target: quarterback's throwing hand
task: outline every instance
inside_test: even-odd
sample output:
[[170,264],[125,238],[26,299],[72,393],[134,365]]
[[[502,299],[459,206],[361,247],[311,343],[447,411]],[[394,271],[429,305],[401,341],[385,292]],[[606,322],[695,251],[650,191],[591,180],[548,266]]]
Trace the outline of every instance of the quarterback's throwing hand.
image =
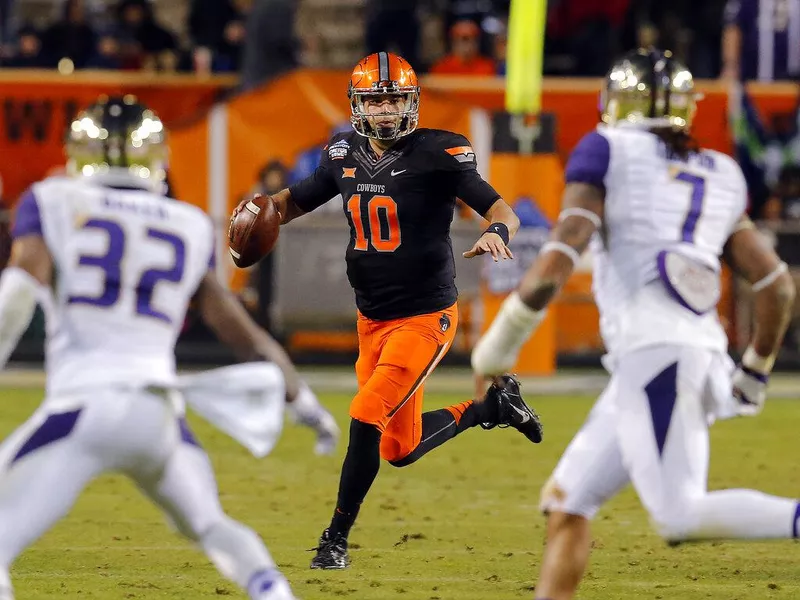
[[469,251],[463,253],[463,258],[470,258],[488,253],[490,253],[496,263],[500,258],[505,259],[513,259],[513,255],[510,250],[503,241],[499,234],[487,232],[480,237]]

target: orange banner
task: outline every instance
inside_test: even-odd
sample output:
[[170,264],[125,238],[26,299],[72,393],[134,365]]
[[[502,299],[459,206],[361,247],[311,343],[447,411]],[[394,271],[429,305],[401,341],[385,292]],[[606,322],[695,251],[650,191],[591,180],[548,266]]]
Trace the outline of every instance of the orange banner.
[[[184,198],[204,207],[207,199],[206,175],[208,149],[207,122],[203,117],[220,93],[236,85],[235,77],[196,78],[190,75],[182,76],[97,72],[81,72],[66,76],[44,71],[7,71],[0,74],[3,91],[0,115],[0,175],[3,179],[3,197],[10,203],[29,185],[63,163],[62,141],[66,125],[74,113],[101,94],[134,93],[159,113],[173,133],[171,169],[179,181],[178,192]],[[229,177],[232,196],[247,191],[255,171],[268,155],[292,163],[299,151],[327,138],[330,128],[347,118],[349,111],[345,92],[346,72],[299,71],[252,94],[233,100],[230,106],[235,107],[230,130],[237,133],[230,143],[240,147],[236,159],[243,158]],[[430,76],[423,78],[422,111],[423,124],[468,132],[466,109],[473,106],[503,111],[504,81],[501,77]],[[601,81],[592,79],[548,79],[543,82],[543,111],[555,114],[557,122],[557,151],[562,160],[597,120],[597,96]],[[716,82],[699,82],[706,99],[700,102],[695,132],[702,145],[729,153],[731,148],[725,88]],[[792,111],[798,100],[798,86],[791,84],[751,84],[747,87],[766,122],[773,113]],[[264,142],[261,135],[250,135],[254,128],[278,135]]]
[[222,91],[234,84],[233,78],[214,78],[202,81],[192,76],[159,76],[117,73],[82,73],[66,76],[40,71],[21,71],[0,73],[0,85],[2,89],[2,109],[0,113],[0,173],[5,203],[10,205],[26,187],[64,164],[63,143],[66,128],[76,113],[103,94],[113,95],[134,94],[158,113],[169,128],[177,128],[193,119],[201,118]]

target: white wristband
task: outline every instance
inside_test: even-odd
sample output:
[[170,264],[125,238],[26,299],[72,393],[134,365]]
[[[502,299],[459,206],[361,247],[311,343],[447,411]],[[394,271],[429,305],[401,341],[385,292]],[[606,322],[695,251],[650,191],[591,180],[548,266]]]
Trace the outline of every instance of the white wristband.
[[580,255],[576,249],[566,243],[558,241],[548,241],[541,247],[540,254],[544,254],[551,251],[557,251],[567,256],[572,262],[574,267],[580,260]]
[[752,346],[748,346],[742,357],[741,363],[746,367],[765,375],[769,375],[773,368],[776,358],[776,353],[766,357],[759,356]]
[[773,271],[760,280],[752,284],[751,288],[753,292],[759,292],[773,284],[780,276],[788,271],[788,267],[785,262],[781,262]]
[[600,229],[601,225],[602,225],[600,217],[595,213],[587,209],[576,207],[564,209],[559,215],[558,220],[560,222],[571,216],[584,218],[592,222],[596,229]]

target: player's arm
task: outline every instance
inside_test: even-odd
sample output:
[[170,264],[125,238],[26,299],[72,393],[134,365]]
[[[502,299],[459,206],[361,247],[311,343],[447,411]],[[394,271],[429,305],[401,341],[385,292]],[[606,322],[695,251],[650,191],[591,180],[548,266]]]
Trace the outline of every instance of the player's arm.
[[40,235],[26,235],[14,240],[11,250],[11,256],[8,264],[0,276],[0,366],[4,366],[30,323],[43,287],[48,286],[52,272],[52,262],[48,248]]
[[202,318],[206,325],[243,360],[253,360],[262,359],[276,364],[283,372],[288,399],[295,399],[301,386],[300,378],[284,349],[266,332],[255,323],[244,308],[229,291],[220,284],[212,270],[204,276],[195,298]]
[[[331,175],[327,167],[320,165],[311,175],[297,183],[274,194],[271,197],[281,217],[281,224],[287,224],[294,219],[314,210],[327,202],[339,193],[335,180]],[[233,215],[244,209],[249,199],[244,199],[235,209]]]
[[471,360],[473,368],[479,376],[499,375],[511,369],[516,362],[519,351],[545,317],[547,308],[569,278],[595,232],[602,226],[605,200],[605,179],[611,160],[609,143],[599,132],[592,132],[583,138],[573,152],[565,170],[566,185],[562,198],[562,211],[548,241],[544,244],[536,261],[527,271],[517,289],[507,297],[494,321],[473,349]]
[[53,269],[51,256],[43,237],[38,205],[34,193],[30,190],[21,197],[17,209],[12,234],[13,239],[10,259],[0,278],[0,366],[4,366],[32,319],[38,299],[44,288],[50,284]]
[[758,232],[747,216],[743,216],[725,245],[723,257],[735,273],[750,284],[754,295],[754,329],[750,345],[744,352],[741,363],[733,377],[735,394],[746,405],[743,414],[754,414],[760,411],[766,398],[766,385],[789,323],[796,292],[794,283],[785,264],[768,245],[763,235]]
[[516,291],[511,293],[504,302],[500,311],[489,329],[476,345],[472,353],[472,365],[477,374],[484,376],[497,375],[513,368],[520,348],[533,333],[546,315],[547,308],[569,278],[594,234],[602,224],[605,190],[589,183],[569,183],[565,188],[560,219],[551,233],[550,238],[541,249],[539,257],[527,271]]
[[330,162],[325,155],[320,164],[311,175],[272,196],[282,217],[281,224],[285,224],[296,218],[314,210],[326,203],[339,193],[338,185],[332,173]]
[[298,217],[306,213],[307,212],[299,208],[292,198],[290,190],[286,188],[271,196],[281,217],[281,224],[286,224]]
[[452,175],[454,186],[454,195],[488,221],[489,225],[470,250],[462,254],[467,259],[490,252],[495,262],[500,258],[509,259],[514,257],[507,246],[519,228],[519,220],[513,210],[489,183],[485,181],[477,171],[476,159],[468,140],[462,136],[452,134],[445,139],[446,145],[451,147],[438,149],[435,158],[441,162],[441,168]]
[[[327,153],[323,153],[321,160],[314,172],[302,180],[271,196],[281,217],[281,225],[286,224],[299,217],[318,208],[339,194],[337,181],[333,174],[334,170],[332,162]],[[248,200],[246,199],[241,202],[234,211],[234,215],[243,209]]]
[[583,253],[587,248],[592,237],[602,223],[605,191],[595,185],[584,183],[570,183],[565,188],[560,219],[551,233],[550,239],[542,248],[540,257],[525,274],[518,288],[518,294],[523,303],[534,311],[544,311],[572,274],[575,267]]
[[502,198],[497,198],[488,209],[482,216],[490,224],[470,250],[462,254],[466,258],[470,258],[490,252],[496,262],[498,258],[513,259],[513,254],[507,246],[519,228],[520,222],[513,210]]

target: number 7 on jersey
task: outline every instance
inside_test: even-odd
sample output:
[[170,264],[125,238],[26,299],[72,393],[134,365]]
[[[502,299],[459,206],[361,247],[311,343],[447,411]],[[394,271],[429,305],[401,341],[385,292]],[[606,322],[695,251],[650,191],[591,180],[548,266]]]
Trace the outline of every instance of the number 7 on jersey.
[[702,211],[705,192],[705,178],[685,171],[680,171],[673,177],[692,186],[689,209],[682,227],[682,241],[692,243],[694,240],[694,233],[698,223]]

